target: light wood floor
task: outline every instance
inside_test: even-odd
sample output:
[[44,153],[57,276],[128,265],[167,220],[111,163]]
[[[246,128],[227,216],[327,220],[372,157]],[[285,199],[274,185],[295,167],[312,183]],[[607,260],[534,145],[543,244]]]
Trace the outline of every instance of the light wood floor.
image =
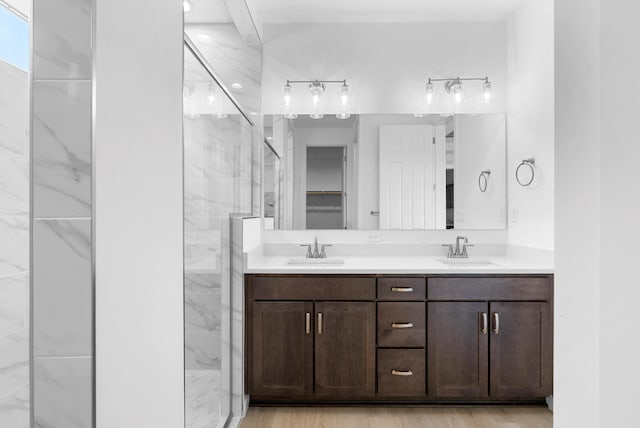
[[407,407],[370,406],[372,407],[251,407],[239,428],[552,428],[552,414],[548,409],[541,407]]

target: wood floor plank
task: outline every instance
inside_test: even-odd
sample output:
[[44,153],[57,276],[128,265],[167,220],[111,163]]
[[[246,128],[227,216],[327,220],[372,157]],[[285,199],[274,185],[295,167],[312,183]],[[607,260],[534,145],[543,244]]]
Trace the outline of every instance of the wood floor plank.
[[504,407],[416,407],[394,406],[368,406],[366,407],[251,407],[240,425],[241,428],[553,428],[552,413],[544,407],[520,407],[516,406]]

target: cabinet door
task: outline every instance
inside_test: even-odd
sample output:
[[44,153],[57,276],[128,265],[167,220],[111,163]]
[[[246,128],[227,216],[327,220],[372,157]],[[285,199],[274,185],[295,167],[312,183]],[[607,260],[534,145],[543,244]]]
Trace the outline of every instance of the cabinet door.
[[253,352],[251,364],[252,372],[250,393],[260,396],[287,397],[311,395],[313,386],[313,304],[309,302],[253,302]]
[[371,302],[318,302],[316,306],[315,384],[315,391],[317,396],[344,398],[370,397],[375,395],[375,327],[375,304]]
[[428,302],[428,310],[427,333],[428,353],[427,360],[428,370],[427,379],[429,396],[436,398],[482,398],[488,396],[488,326],[485,320],[488,316],[488,304],[480,302]]
[[552,331],[550,315],[550,304],[543,302],[505,302],[495,303],[491,302],[490,306],[491,318],[490,360],[491,396],[497,398],[533,398],[549,396],[552,392]]

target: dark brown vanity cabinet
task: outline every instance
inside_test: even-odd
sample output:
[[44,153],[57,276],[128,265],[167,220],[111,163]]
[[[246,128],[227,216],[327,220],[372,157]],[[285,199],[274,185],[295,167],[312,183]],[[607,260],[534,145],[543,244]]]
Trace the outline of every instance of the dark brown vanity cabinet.
[[362,400],[424,402],[444,401],[541,400],[552,393],[552,275],[524,276],[387,276],[247,275],[246,288],[246,367],[247,391],[257,401],[358,401]]
[[[551,304],[552,290],[550,278],[438,278],[430,282],[428,292],[428,395],[443,398],[492,399],[523,399],[544,397],[552,393],[552,323]],[[490,297],[491,301],[465,301],[478,299]]]
[[276,399],[280,398],[359,399],[374,397],[376,372],[375,359],[376,312],[375,307],[375,278],[295,277],[255,277],[248,280],[247,295],[253,298],[248,315],[247,334],[248,364],[248,392],[256,396]]

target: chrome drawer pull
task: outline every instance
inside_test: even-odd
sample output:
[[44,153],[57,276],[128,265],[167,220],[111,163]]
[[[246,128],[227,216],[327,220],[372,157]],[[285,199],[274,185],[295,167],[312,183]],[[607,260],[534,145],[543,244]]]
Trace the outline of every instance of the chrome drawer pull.
[[305,315],[305,332],[308,336],[310,333],[310,327],[311,319],[310,321],[311,315],[308,311]]
[[413,374],[414,373],[410,370],[402,371],[404,370],[395,370],[395,369],[391,371],[391,374],[395,376],[412,376]]
[[482,321],[481,330],[482,334],[486,335],[488,331],[488,317],[486,312],[484,312],[480,315],[482,315]]
[[394,292],[401,292],[403,293],[412,292],[415,290],[411,287],[391,287],[391,291]]
[[493,313],[494,324],[493,329],[494,334],[498,335],[500,332],[500,324],[499,313]]
[[392,323],[391,326],[394,329],[402,329],[413,328],[413,323]]

